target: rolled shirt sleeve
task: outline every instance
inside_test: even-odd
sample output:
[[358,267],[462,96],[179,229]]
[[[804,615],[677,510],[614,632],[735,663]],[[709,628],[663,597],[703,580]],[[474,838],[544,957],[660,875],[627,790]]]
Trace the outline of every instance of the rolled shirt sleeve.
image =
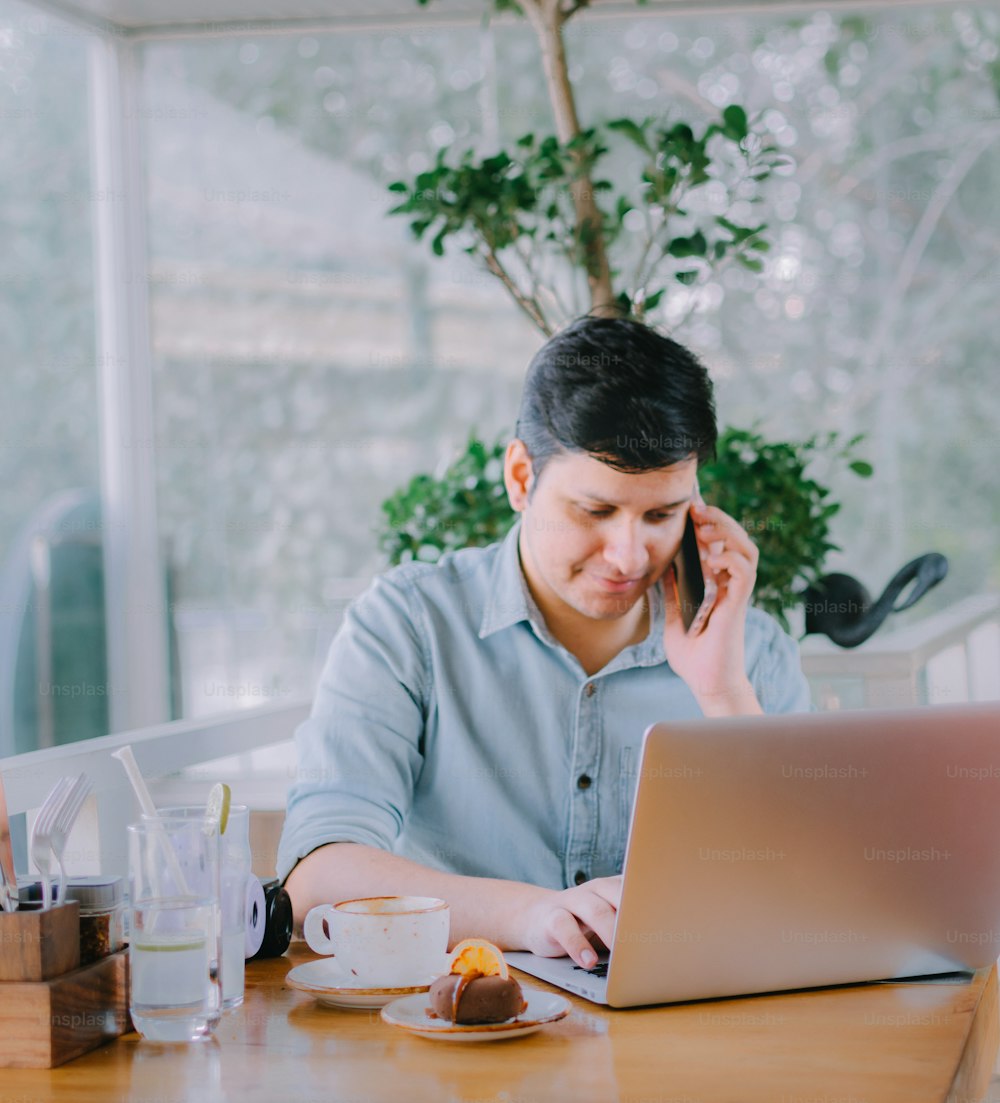
[[325,843],[345,840],[391,850],[410,811],[415,783],[422,766],[427,675],[415,617],[404,587],[382,576],[351,606],[330,648],[309,718],[298,729],[295,736],[298,764],[296,780],[289,792],[287,815],[278,851],[277,872],[283,881],[301,858]]

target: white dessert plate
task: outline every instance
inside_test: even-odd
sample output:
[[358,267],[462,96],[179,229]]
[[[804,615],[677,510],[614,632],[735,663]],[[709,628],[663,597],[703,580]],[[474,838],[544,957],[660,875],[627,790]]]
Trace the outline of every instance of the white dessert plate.
[[429,997],[421,993],[397,999],[382,1007],[381,1018],[386,1022],[427,1039],[460,1042],[497,1041],[531,1034],[569,1014],[571,1006],[568,1000],[556,994],[524,987],[523,992],[528,1006],[517,1018],[494,1024],[463,1025],[436,1018],[431,1018]]
[[289,986],[312,996],[323,1006],[345,1008],[376,1009],[402,997],[427,992],[434,977],[429,977],[424,985],[397,987],[368,987],[345,983],[345,976],[328,960],[319,960],[297,966],[290,970],[285,979]]

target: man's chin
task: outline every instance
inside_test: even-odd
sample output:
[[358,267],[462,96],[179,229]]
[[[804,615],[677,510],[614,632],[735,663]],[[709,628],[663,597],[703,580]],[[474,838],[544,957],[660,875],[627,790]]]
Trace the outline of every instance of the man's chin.
[[591,594],[582,602],[577,605],[578,610],[594,620],[613,620],[622,618],[633,610],[644,594],[646,588],[637,588],[635,593],[623,594]]

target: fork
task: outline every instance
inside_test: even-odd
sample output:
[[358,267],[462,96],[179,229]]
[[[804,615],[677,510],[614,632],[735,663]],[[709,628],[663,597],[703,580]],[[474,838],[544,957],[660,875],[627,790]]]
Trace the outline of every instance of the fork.
[[30,843],[31,858],[40,875],[43,895],[43,910],[50,909],[52,902],[50,877],[52,857],[50,842],[50,832],[63,799],[73,783],[71,778],[65,777],[58,781],[45,800],[34,823]]
[[54,898],[54,903],[64,903],[67,878],[63,858],[69,834],[82,806],[92,787],[91,783],[86,774],[80,774],[72,783],[57,811],[54,822],[50,829],[49,839],[52,852],[58,861],[60,872],[57,894]]

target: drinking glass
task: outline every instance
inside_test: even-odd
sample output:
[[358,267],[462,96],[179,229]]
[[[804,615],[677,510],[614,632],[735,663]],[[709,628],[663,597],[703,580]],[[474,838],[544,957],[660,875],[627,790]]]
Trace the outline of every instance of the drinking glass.
[[130,1011],[137,1030],[147,1039],[163,1042],[190,1042],[211,1034],[220,1017],[222,995],[219,977],[219,836],[198,820],[166,817],[144,820],[128,826],[131,920],[130,947]]
[[[222,1008],[227,1011],[239,1006],[244,1001],[247,884],[251,871],[251,853],[249,839],[249,810],[247,806],[232,804],[229,809],[225,831],[220,837],[221,866],[220,873],[220,900],[222,929],[221,962]],[[205,822],[205,806],[169,806],[159,811],[160,816]]]

